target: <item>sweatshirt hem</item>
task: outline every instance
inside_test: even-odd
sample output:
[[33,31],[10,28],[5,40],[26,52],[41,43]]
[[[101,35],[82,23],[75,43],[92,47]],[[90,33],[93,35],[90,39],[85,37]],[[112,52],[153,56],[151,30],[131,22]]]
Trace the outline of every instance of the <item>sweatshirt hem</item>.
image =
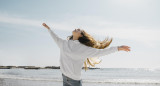
[[81,80],[81,78],[79,77],[75,77],[72,75],[65,72],[61,71],[64,75],[72,79],[77,80]]

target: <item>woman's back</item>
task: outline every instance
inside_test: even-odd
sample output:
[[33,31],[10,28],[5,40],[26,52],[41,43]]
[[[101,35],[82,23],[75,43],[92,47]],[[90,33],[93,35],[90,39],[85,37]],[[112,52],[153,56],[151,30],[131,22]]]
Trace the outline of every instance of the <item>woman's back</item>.
[[90,47],[87,46],[82,44],[77,40],[64,40],[60,38],[50,29],[48,30],[50,34],[55,41],[55,43],[59,46],[60,50],[60,69],[63,74],[75,80],[80,80],[81,78],[81,71],[83,64],[84,60],[90,57],[104,56],[105,55],[118,51],[118,46],[116,46],[104,49],[98,49]]

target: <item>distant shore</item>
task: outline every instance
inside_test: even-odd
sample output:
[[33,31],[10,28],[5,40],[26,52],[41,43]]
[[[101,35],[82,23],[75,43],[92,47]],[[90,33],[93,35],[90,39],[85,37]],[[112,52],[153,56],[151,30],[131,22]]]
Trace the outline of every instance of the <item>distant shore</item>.
[[[29,69],[60,69],[60,66],[47,66],[43,67],[31,66],[0,66],[0,69],[12,69],[16,68]],[[95,68],[87,67],[90,69],[101,69],[99,68]],[[84,69],[84,68],[85,67],[81,68]]]

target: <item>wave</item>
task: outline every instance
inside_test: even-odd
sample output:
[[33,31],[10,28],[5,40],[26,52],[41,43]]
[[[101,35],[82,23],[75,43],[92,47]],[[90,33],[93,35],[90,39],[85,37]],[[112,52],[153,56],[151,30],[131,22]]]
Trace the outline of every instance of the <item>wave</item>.
[[15,76],[11,75],[13,76],[10,76],[6,75],[8,76],[2,75],[0,75],[0,78],[5,79],[13,79],[26,80],[39,81],[56,81],[54,82],[62,81],[62,80],[57,78],[55,79],[51,78],[51,79],[44,78],[40,78],[36,77],[37,78],[33,77],[25,77]]
[[[87,83],[106,83],[121,84],[160,84],[160,80],[145,79],[111,79],[99,80],[95,80],[83,79],[82,82]],[[13,76],[0,75],[0,79],[14,79],[25,80],[40,81],[50,81],[54,82],[52,81],[57,82],[62,82],[62,79],[60,78],[49,78],[51,79],[47,78],[41,78],[33,77],[35,78],[31,77],[27,77]]]
[[97,81],[93,80],[84,80],[84,82],[91,83],[108,83],[121,84],[160,84],[160,80],[156,80],[144,79],[146,80],[142,79],[104,79],[106,80],[101,80]]

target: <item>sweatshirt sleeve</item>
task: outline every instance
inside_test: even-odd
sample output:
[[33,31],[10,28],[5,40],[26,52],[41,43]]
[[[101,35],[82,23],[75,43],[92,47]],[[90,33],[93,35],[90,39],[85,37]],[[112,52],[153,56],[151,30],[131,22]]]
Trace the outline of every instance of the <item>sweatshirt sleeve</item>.
[[81,50],[81,55],[82,55],[84,56],[81,58],[87,59],[85,58],[94,57],[98,57],[107,55],[118,51],[118,46],[113,46],[108,48],[100,49],[89,47],[85,45],[82,45],[84,46],[79,49],[81,49],[80,52]]
[[55,42],[58,46],[59,48],[63,48],[62,47],[64,40],[57,36],[55,33],[53,33],[55,32],[50,29],[48,29],[48,31]]

